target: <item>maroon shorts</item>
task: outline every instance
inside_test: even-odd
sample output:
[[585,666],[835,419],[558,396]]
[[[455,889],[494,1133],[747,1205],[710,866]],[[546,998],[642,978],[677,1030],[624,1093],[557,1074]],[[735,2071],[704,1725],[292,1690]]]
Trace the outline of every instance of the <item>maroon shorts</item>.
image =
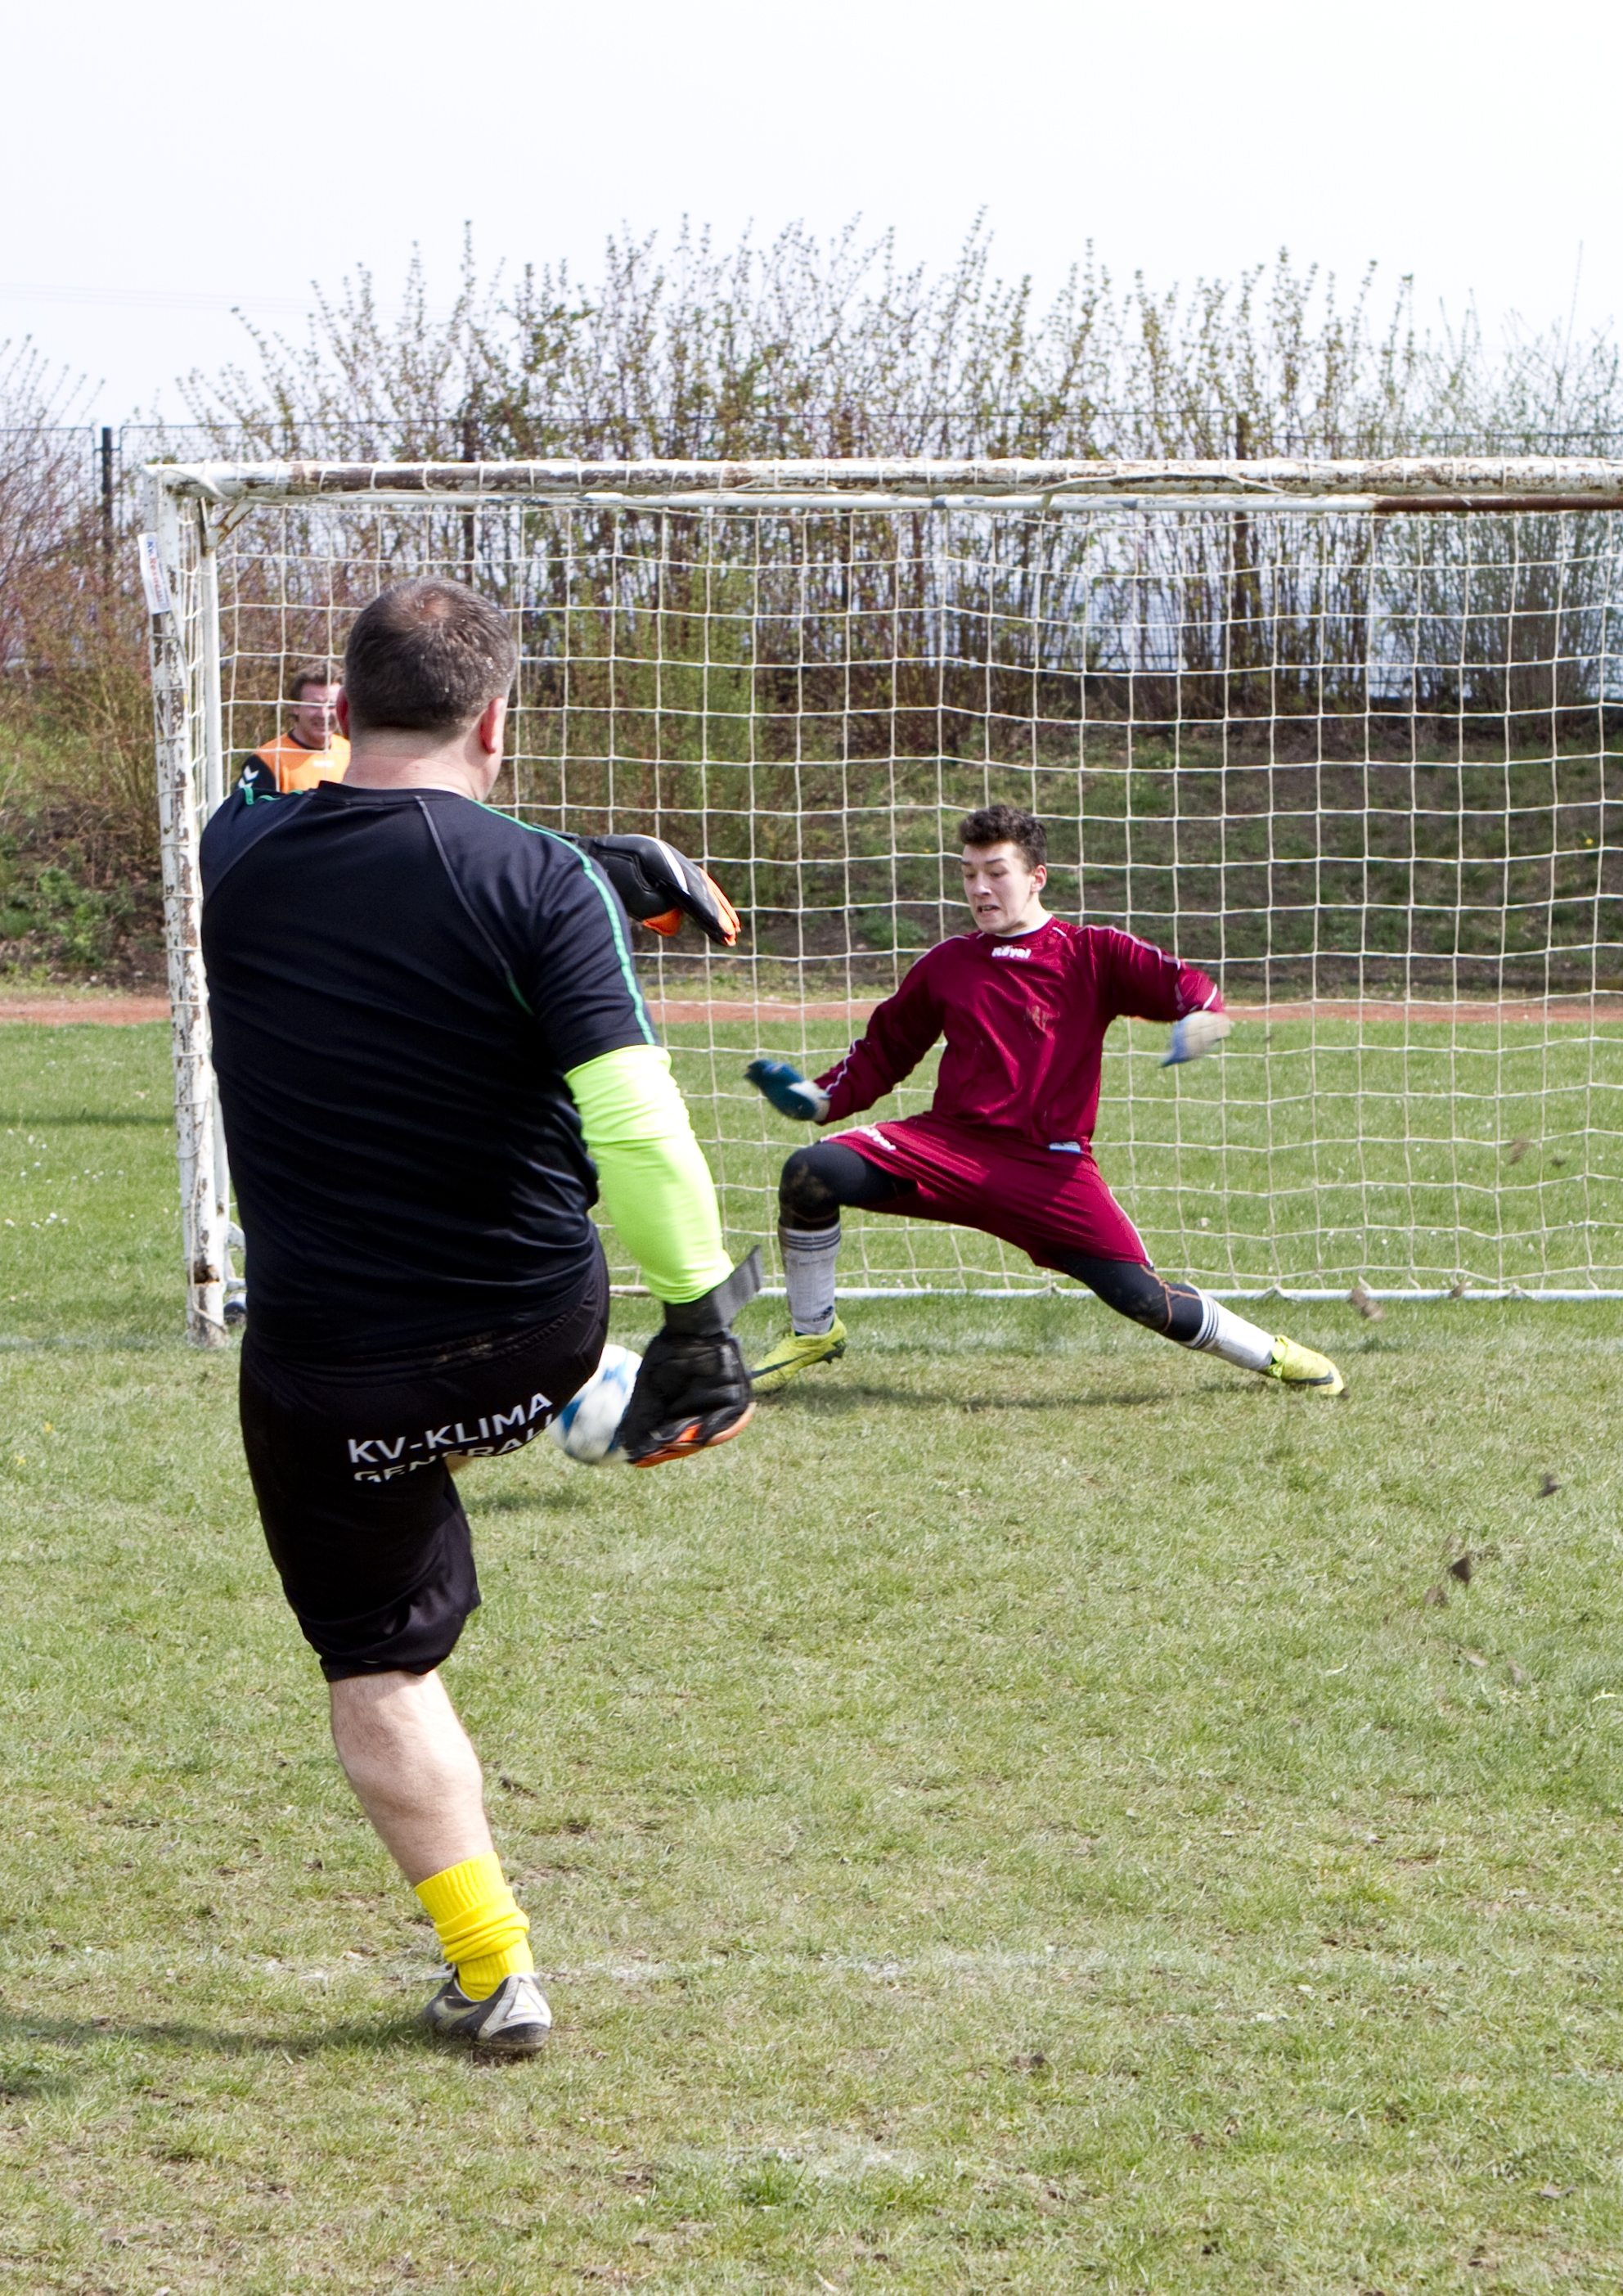
[[1086,1144],[1078,1149],[1052,1148],[929,1114],[864,1126],[829,1136],[880,1169],[912,1185],[907,1196],[873,1209],[971,1227],[998,1237],[1024,1251],[1038,1266],[1063,1270],[1067,1259],[1078,1254],[1149,1265],[1149,1256],[1137,1232],[1107,1187]]

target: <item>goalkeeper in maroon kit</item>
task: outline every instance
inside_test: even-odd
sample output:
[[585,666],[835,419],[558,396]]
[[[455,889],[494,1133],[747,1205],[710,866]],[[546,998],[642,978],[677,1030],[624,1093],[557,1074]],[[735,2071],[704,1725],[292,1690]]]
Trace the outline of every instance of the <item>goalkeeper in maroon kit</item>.
[[1290,1385],[1337,1395],[1344,1382],[1331,1360],[1285,1338],[1271,1335],[1192,1285],[1163,1280],[1099,1172],[1092,1152],[1105,1033],[1124,1014],[1172,1024],[1167,1065],[1202,1055],[1230,1031],[1218,989],[1207,975],[1127,933],[1059,920],[1043,909],[1046,836],[1033,816],[1002,803],[969,814],[961,825],[964,887],[975,925],[923,955],[839,1063],[813,1083],[780,1061],[755,1060],[745,1072],[780,1113],[824,1124],[842,1122],[873,1105],[910,1073],[939,1037],[947,1038],[934,1101],[927,1115],[862,1125],[793,1152],[782,1170],[779,1232],[792,1330],[751,1374],[756,1392],[772,1392],[813,1365],[843,1354],[847,1334],[835,1312],[835,1272],[842,1206],[953,1223],[992,1234],[1088,1287],[1119,1313],[1170,1339]]

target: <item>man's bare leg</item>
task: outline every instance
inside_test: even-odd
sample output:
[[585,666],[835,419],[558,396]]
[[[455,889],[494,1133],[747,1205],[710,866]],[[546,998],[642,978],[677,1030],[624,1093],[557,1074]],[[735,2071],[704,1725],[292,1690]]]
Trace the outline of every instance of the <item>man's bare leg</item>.
[[389,1672],[345,1677],[330,1685],[332,1734],[341,1764],[365,1814],[430,1915],[454,1975],[429,2006],[428,2020],[441,2033],[501,2054],[531,2054],[545,2039],[552,2015],[535,1978],[525,1917],[516,1904],[494,1849],[485,1809],[480,1764],[437,1673]]
[[398,1671],[348,1677],[330,1685],[332,1734],[339,1758],[363,1810],[412,1886],[467,1859],[491,1853],[493,1845],[484,1807],[481,1767],[437,1671],[422,1675]]

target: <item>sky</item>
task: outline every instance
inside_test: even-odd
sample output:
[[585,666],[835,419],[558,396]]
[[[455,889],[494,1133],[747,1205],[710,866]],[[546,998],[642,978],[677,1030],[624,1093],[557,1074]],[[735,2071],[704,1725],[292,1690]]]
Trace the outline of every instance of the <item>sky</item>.
[[242,357],[248,347],[233,308],[298,337],[313,280],[330,286],[363,264],[389,297],[415,243],[448,294],[465,221],[483,267],[565,258],[589,279],[609,231],[673,233],[685,215],[728,239],[786,225],[893,226],[907,258],[944,262],[984,209],[998,270],[1055,284],[1090,239],[1111,268],[1164,284],[1266,261],[1281,245],[1350,281],[1373,259],[1389,283],[1413,273],[1422,318],[1476,305],[1487,324],[1603,325],[1623,317],[1617,131],[1605,109],[1623,60],[1623,9],[1597,1],[1357,0],[1341,8],[1278,0],[816,0],[809,9],[734,0],[571,2],[282,0],[273,12],[157,0],[137,12],[88,0],[76,7],[21,11],[7,26],[8,121],[0,152],[0,339],[30,336],[52,362],[89,380],[78,408],[87,421],[184,412],[175,377]]

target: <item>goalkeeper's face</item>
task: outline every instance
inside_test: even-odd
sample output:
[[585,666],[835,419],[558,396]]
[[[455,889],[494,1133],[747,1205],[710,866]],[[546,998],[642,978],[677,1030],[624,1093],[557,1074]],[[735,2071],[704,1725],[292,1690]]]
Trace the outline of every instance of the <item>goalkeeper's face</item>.
[[1040,901],[1047,873],[1045,866],[1029,867],[1021,849],[1012,842],[1001,842],[987,848],[963,848],[963,868],[965,896],[979,931],[995,936],[1027,931],[1043,922],[1045,914]]
[[307,684],[301,687],[292,704],[289,728],[299,742],[311,750],[325,750],[331,742],[334,728],[334,709],[340,689],[337,685]]

